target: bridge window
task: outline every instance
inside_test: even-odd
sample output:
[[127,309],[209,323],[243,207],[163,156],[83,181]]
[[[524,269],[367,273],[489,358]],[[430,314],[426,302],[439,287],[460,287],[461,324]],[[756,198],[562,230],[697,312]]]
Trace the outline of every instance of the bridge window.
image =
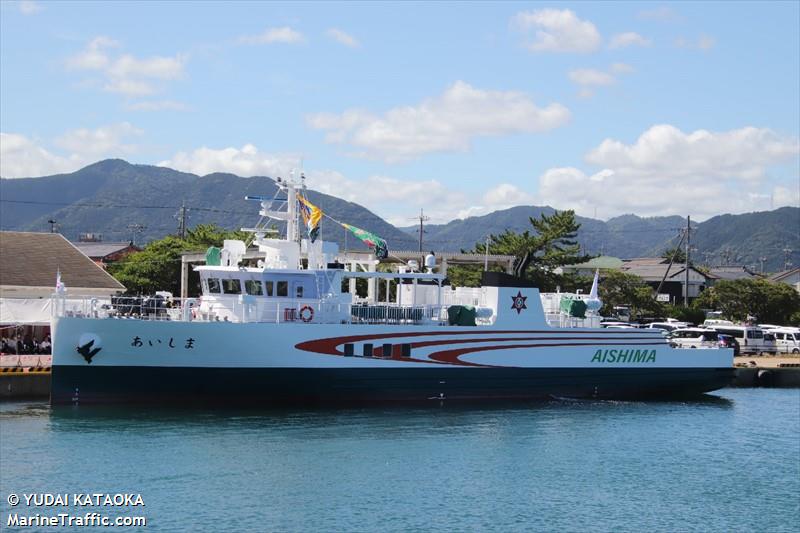
[[245,288],[248,295],[259,296],[263,296],[263,288],[262,284],[260,280],[245,280]]
[[241,287],[240,280],[236,279],[222,279],[223,290],[225,294],[241,294]]
[[297,287],[296,285],[296,298],[303,298],[304,291],[304,287],[302,285],[298,285]]
[[208,281],[208,291],[211,293],[221,293],[221,287],[219,279],[215,278],[209,278]]
[[278,281],[277,284],[277,292],[276,296],[281,297],[288,297],[288,282],[286,281]]
[[266,290],[266,296],[272,297],[274,293],[273,286],[274,285],[273,281],[267,281],[265,282]]

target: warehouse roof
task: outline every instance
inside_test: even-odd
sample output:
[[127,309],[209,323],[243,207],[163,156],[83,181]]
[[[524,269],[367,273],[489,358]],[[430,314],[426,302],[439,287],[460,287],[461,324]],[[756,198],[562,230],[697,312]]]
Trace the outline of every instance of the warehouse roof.
[[125,287],[80,251],[62,235],[55,233],[44,233],[1,231],[0,236],[0,286],[47,287],[55,287],[57,274],[60,270],[62,281],[68,289],[75,288],[108,289],[114,291],[124,291]]

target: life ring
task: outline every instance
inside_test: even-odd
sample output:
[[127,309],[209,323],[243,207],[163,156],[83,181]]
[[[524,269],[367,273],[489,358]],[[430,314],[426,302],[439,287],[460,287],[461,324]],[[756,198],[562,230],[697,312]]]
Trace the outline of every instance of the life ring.
[[304,305],[300,310],[299,315],[302,321],[307,323],[313,320],[314,314],[314,309],[308,305]]

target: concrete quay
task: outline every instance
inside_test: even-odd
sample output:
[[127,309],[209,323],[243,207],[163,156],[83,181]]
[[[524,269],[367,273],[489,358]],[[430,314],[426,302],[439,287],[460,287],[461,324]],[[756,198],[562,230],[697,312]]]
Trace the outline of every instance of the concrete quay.
[[741,356],[734,359],[735,375],[732,385],[738,387],[770,387],[793,388],[800,387],[800,356],[762,356],[758,357],[746,356]]

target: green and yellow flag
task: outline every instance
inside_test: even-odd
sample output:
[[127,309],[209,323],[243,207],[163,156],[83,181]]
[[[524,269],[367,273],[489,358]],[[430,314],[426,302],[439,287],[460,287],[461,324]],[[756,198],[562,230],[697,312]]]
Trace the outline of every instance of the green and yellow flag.
[[379,259],[385,259],[388,255],[388,247],[386,241],[372,233],[345,223],[340,223],[344,228],[350,231],[358,238],[367,245],[374,250],[375,255]]

